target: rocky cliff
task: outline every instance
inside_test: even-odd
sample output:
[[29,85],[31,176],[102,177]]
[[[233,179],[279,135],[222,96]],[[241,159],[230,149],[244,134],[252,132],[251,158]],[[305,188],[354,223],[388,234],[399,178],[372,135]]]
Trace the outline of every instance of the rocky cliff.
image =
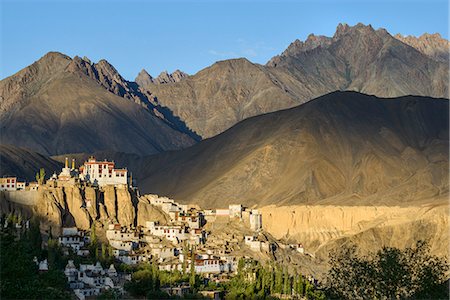
[[134,190],[129,189],[125,186],[108,186],[101,188],[86,186],[73,186],[69,185],[59,186],[52,186],[42,185],[31,198],[26,192],[17,191],[13,194],[6,192],[0,192],[0,213],[7,213],[11,212],[25,216],[37,215],[40,219],[43,230],[51,230],[54,235],[60,234],[61,227],[68,227],[75,226],[82,229],[89,229],[94,222],[104,228],[109,224],[119,223],[125,226],[145,225],[145,221],[152,220],[157,220],[163,223],[167,222],[165,214],[155,207],[151,205],[145,197],[139,198]]

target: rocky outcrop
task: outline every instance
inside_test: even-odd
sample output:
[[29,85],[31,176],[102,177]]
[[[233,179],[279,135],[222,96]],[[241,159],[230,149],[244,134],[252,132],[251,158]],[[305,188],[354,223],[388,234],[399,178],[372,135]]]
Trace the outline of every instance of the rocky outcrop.
[[67,187],[59,188],[64,193],[65,203],[65,213],[71,216],[74,222],[73,225],[84,230],[89,229],[91,224],[92,219],[86,207],[86,203],[85,198],[81,195],[82,190],[75,186],[71,187]]
[[174,71],[173,73],[169,73],[166,71],[161,72],[159,76],[155,78],[150,75],[144,68],[137,76],[135,80],[136,83],[141,87],[149,88],[152,84],[161,84],[174,83],[179,82],[188,77],[189,75],[179,70]]
[[151,220],[167,224],[169,220],[167,215],[158,208],[152,205],[146,196],[138,197],[137,192],[124,185],[99,187],[72,185],[53,186],[42,185],[35,193],[31,199],[26,192],[19,192],[13,197],[8,193],[0,191],[0,214],[7,214],[12,213],[28,218],[34,215],[40,217],[42,229],[48,232],[50,229],[55,236],[60,234],[61,227],[70,227],[75,226],[82,229],[89,229],[93,223],[104,228],[111,224],[119,223],[124,226],[135,226],[140,225],[145,226],[145,222]]
[[384,246],[403,248],[412,246],[419,240],[426,240],[429,244],[433,253],[442,256],[448,255],[449,237],[447,233],[449,221],[449,206],[445,197],[438,201],[434,200],[435,204],[420,206],[341,206],[337,205],[295,206],[267,206],[259,209],[263,215],[263,228],[276,238],[292,242],[302,243],[307,251],[322,260],[327,260],[331,249],[335,249],[343,244],[351,242],[356,243],[362,252],[369,252],[377,250]]
[[395,34],[395,38],[412,47],[424,54],[434,59],[434,60],[448,63],[449,59],[450,51],[450,42],[442,37],[439,33],[431,34],[425,33],[419,37],[411,36],[404,36],[400,34]]
[[163,212],[157,207],[150,204],[150,202],[145,195],[141,197],[140,196],[137,206],[137,225],[145,226],[145,222],[150,220],[159,222],[162,224],[166,224],[170,221],[169,220],[166,214]]
[[127,188],[123,186],[116,188],[117,208],[117,218],[119,223],[128,226],[135,225],[136,221],[136,210],[135,206],[137,202],[137,199],[135,194],[129,192]]

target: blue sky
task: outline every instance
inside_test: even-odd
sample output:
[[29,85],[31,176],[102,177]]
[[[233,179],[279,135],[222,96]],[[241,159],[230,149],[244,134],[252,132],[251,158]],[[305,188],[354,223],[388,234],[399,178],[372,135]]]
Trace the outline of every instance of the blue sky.
[[353,25],[359,22],[385,28],[392,34],[419,35],[425,32],[433,33],[437,32],[448,39],[448,4],[446,0],[413,1],[397,0],[386,1],[380,0],[339,1],[335,0],[301,1],[259,1],[253,0],[237,1],[172,1],[117,1],[113,0],[45,1],[1,0],[1,46],[0,79],[9,76],[37,60],[49,51],[59,51],[72,57],[76,55],[89,57],[93,62],[103,58],[114,65],[126,79],[133,80],[142,67],[154,76],[165,70],[171,72],[177,69],[193,74],[219,60],[240,57],[245,57],[254,62],[264,64],[273,56],[280,53],[296,38],[303,40],[311,33],[332,36],[338,23],[347,23]]

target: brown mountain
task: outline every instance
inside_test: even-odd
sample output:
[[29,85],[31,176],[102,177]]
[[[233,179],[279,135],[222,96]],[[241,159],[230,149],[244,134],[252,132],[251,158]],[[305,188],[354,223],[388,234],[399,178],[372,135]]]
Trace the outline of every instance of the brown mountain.
[[[158,116],[144,105],[137,104],[130,89],[122,89],[121,78],[112,66],[103,61],[95,65],[77,57],[72,60],[63,54],[51,52],[30,66],[0,82],[0,95],[2,100],[0,106],[1,138],[2,144],[10,144],[31,149],[44,154],[55,154],[79,152],[92,152],[101,150],[120,151],[141,154],[148,154],[183,148],[194,144],[195,140],[187,134],[178,130],[163,117]],[[115,95],[112,91],[123,97]]]
[[447,62],[448,64],[450,49],[450,45],[449,41],[441,37],[440,33],[431,34],[425,33],[419,37],[409,36],[404,36],[400,34],[395,35],[395,39],[396,38],[404,43],[409,45],[413,47],[422,53],[438,61]]
[[440,62],[393,37],[384,29],[375,30],[369,25],[358,24],[352,27],[340,24],[333,37],[310,35],[306,41],[295,41],[280,55],[273,58],[264,66],[252,63],[245,59],[235,59],[218,62],[194,75],[177,82],[162,85],[154,83],[142,72],[136,80],[143,92],[155,103],[168,109],[185,122],[188,127],[204,138],[214,136],[242,120],[249,117],[295,106],[327,93],[338,90],[353,90],[384,97],[394,97],[406,95],[418,95],[448,98],[448,64]]
[[145,193],[153,193],[172,197],[183,202],[193,202],[205,207],[223,207],[231,203],[241,203],[250,206],[317,204],[346,205],[408,205],[432,201],[437,197],[445,197],[448,193],[448,111],[449,105],[447,100],[413,96],[390,99],[377,98],[353,92],[334,92],[294,108],[251,118],[241,122],[218,136],[203,141],[187,149],[153,156],[140,164],[141,171],[136,172],[141,190]]
[[35,175],[39,170],[40,168],[44,168],[48,177],[56,171],[60,171],[63,164],[44,155],[26,149],[8,145],[0,145],[0,176],[5,176],[9,175],[18,176],[20,180],[35,181]]

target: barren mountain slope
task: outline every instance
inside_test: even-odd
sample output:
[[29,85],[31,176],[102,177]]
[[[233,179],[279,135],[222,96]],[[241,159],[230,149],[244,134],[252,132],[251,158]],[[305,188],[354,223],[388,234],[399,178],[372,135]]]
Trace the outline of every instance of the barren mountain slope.
[[2,145],[0,147],[0,176],[13,175],[22,180],[35,181],[35,175],[39,170],[40,168],[44,168],[48,177],[55,171],[60,171],[63,164],[46,156],[40,154],[29,150],[9,145]]
[[165,84],[147,84],[140,88],[149,92],[154,102],[173,111],[174,114],[186,122],[187,126],[203,137],[209,137],[219,133],[243,119],[268,111],[277,110],[293,106],[297,102],[295,97],[279,83],[274,74],[267,72],[263,66],[254,64],[245,59],[231,59],[233,60],[220,61],[190,77],[186,78],[180,82]]
[[58,53],[49,53],[31,66],[0,82],[1,108],[1,144],[12,144],[16,146],[26,147],[44,154],[55,154],[107,150],[143,154],[157,153],[162,151],[178,149],[192,145],[195,141],[186,134],[174,129],[152,112],[133,102],[109,92],[80,69],[76,61]]
[[168,109],[183,120],[189,128],[204,138],[211,137],[222,132],[236,123],[248,117],[292,107],[324,94],[338,90],[352,90],[383,97],[394,97],[406,95],[417,95],[448,98],[448,63],[436,61],[433,57],[423,53],[393,37],[384,29],[375,30],[369,25],[358,24],[352,27],[340,23],[333,37],[328,37],[311,35],[303,42],[296,40],[280,55],[273,58],[264,66],[252,63],[244,59],[234,59],[219,62],[179,82],[164,84],[153,84],[145,73],[141,73],[136,80],[144,94],[158,104]]
[[448,193],[448,100],[409,96],[395,99],[382,99],[353,92],[334,92],[294,108],[248,119],[219,135],[184,150],[150,157],[146,163],[141,163],[139,186],[143,192],[169,196],[184,202],[193,202],[205,207],[223,207],[231,203],[242,203],[249,206],[309,204],[372,205],[408,205]]

